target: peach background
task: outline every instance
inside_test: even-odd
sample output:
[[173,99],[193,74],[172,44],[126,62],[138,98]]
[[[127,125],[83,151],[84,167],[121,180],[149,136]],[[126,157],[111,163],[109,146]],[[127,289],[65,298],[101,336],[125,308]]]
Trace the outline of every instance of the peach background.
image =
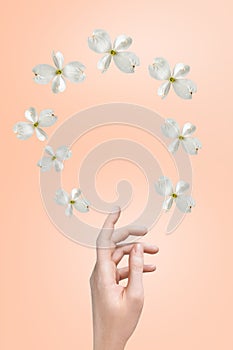
[[[137,330],[127,346],[127,350],[152,349],[196,349],[229,350],[233,349],[232,320],[233,305],[232,262],[232,216],[230,210],[232,202],[232,109],[232,56],[231,43],[232,3],[225,0],[218,2],[197,0],[193,2],[179,1],[117,1],[36,1],[23,0],[19,2],[5,2],[1,12],[1,126],[2,164],[0,260],[0,346],[2,350],[24,349],[29,350],[49,349],[53,350],[76,349],[91,349],[91,311],[88,279],[95,260],[95,252],[72,242],[59,233],[49,220],[43,208],[39,190],[38,169],[35,165],[41,154],[43,145],[34,138],[24,142],[18,141],[12,131],[12,126],[16,121],[23,120],[24,110],[30,106],[35,106],[38,110],[53,107],[59,117],[57,125],[81,109],[108,102],[125,102],[138,104],[154,110],[164,117],[174,117],[181,124],[189,120],[198,126],[197,135],[203,142],[204,146],[198,157],[192,158],[194,181],[193,195],[198,204],[193,212],[172,235],[166,236],[163,231],[168,217],[163,216],[156,227],[149,233],[147,240],[160,246],[160,253],[155,259],[159,270],[154,274],[145,276],[145,306]],[[132,50],[140,56],[141,64],[135,75],[128,76],[120,72],[112,65],[108,73],[102,76],[96,68],[96,63],[100,56],[89,50],[86,39],[95,28],[105,28],[113,37],[124,32],[134,38]],[[155,56],[165,56],[172,65],[180,61],[190,64],[191,70],[189,77],[198,83],[198,92],[191,101],[182,101],[172,92],[164,102],[155,94],[159,83],[148,76],[147,66]],[[87,66],[88,79],[81,85],[68,84],[67,92],[53,96],[49,86],[38,86],[32,80],[31,68],[38,63],[51,63],[51,53],[52,49],[63,51],[66,62],[78,59]],[[134,203],[123,213],[119,225],[129,222],[141,207],[145,185],[140,171],[134,176],[134,169],[128,165],[119,175],[131,178],[134,187],[141,186],[141,191],[136,190]],[[104,184],[116,168],[113,163],[98,181],[101,195],[108,200],[112,199],[105,190]],[[171,163],[166,157],[163,166],[169,171]],[[104,218],[100,216],[97,221],[100,227]],[[70,162],[69,169],[77,174],[77,169],[72,167]],[[47,133],[51,133],[56,129],[55,125]],[[132,138],[138,138],[132,131]]]

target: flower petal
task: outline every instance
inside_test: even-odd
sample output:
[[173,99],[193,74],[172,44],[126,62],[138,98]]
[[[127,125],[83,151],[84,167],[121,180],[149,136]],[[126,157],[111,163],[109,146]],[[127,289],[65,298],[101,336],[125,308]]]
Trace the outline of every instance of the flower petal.
[[88,44],[89,48],[98,53],[106,53],[110,51],[112,47],[111,44],[111,40],[107,32],[103,30],[99,29],[98,29],[93,32],[92,36],[88,38]]
[[168,146],[168,150],[172,153],[174,154],[178,149],[179,147],[180,142],[178,138],[176,139]]
[[134,53],[130,52],[120,52],[113,56],[113,59],[116,65],[122,72],[127,73],[134,73],[135,67],[140,65],[139,59]]
[[182,144],[183,148],[188,154],[193,155],[197,154],[199,149],[202,147],[201,142],[196,138],[195,138],[188,137],[183,140],[182,139]]
[[52,54],[52,56],[54,63],[58,70],[62,70],[64,62],[64,58],[62,53],[58,51],[56,52],[53,51]]
[[183,213],[191,212],[192,207],[196,206],[195,205],[195,202],[193,198],[190,196],[186,196],[182,195],[184,196],[178,196],[176,199],[176,204],[180,211],[185,212]]
[[163,203],[163,204],[162,208],[167,211],[170,209],[173,203],[173,197],[169,196]]
[[42,110],[39,116],[39,126],[44,127],[52,126],[57,120],[57,116],[54,115],[54,111],[51,109],[44,109],[46,110]]
[[34,128],[32,124],[31,123],[23,122],[19,122],[15,124],[13,128],[14,133],[16,133],[17,138],[19,138],[21,140],[25,140],[29,138],[33,135],[34,131]]
[[61,189],[58,189],[55,194],[55,196],[54,200],[55,200],[57,204],[65,206],[68,205],[70,199],[68,194],[65,190]]
[[177,138],[180,134],[180,129],[178,124],[174,119],[168,118],[164,121],[166,122],[161,126],[162,133],[165,134],[163,135],[169,138]]
[[54,162],[54,166],[56,171],[58,172],[62,171],[64,167],[63,163],[59,160],[55,159]]
[[155,188],[158,194],[159,194],[163,196],[171,195],[173,191],[173,189],[171,181],[168,177],[164,176],[161,176],[158,181],[159,182],[155,183]]
[[161,126],[162,134],[163,132],[164,136],[171,138],[175,138],[179,136],[180,134],[180,128],[178,124],[175,120],[171,118],[168,118],[164,121],[166,122],[162,125]]
[[35,109],[36,108],[30,107],[29,109],[25,111],[25,118],[29,121],[34,124],[35,123],[39,120],[38,119],[37,113]]
[[75,200],[77,201],[74,204],[75,209],[79,211],[80,212],[88,212],[89,210],[89,202],[82,198],[82,199]]
[[165,59],[161,57],[157,57],[156,59],[155,57],[153,64],[148,67],[150,75],[154,78],[158,80],[167,80],[170,78],[171,74],[170,67],[168,63]]
[[76,188],[73,188],[71,192],[71,199],[75,201],[76,201],[81,194],[81,190]]
[[42,172],[45,172],[50,170],[52,166],[53,162],[51,158],[49,157],[43,157],[42,159],[38,161],[37,165],[40,167]]
[[55,93],[63,92],[66,88],[66,84],[64,79],[60,73],[59,75],[55,75],[57,76],[53,79],[52,86],[52,91]]
[[182,136],[186,137],[191,135],[191,134],[195,132],[196,128],[196,126],[188,122],[189,123],[185,123],[182,131]]
[[55,154],[51,146],[47,145],[45,148],[45,152],[51,156],[51,157],[55,156]]
[[168,94],[170,90],[171,83],[169,81],[165,81],[165,82],[161,84],[157,91],[158,96],[162,97],[162,99],[166,97]]
[[188,190],[190,186],[188,185],[190,184],[182,180],[181,180],[177,183],[176,187],[175,192],[178,196],[183,194],[184,192]]
[[72,154],[71,150],[66,146],[60,146],[56,151],[56,156],[59,160],[63,160],[62,161],[70,158]]
[[110,54],[106,54],[108,55],[105,55],[99,60],[97,64],[97,68],[103,73],[107,71],[111,62],[112,56]]
[[193,142],[194,142],[196,147],[196,151],[197,151],[202,148],[202,144],[200,140],[197,138],[193,138]]
[[55,76],[56,72],[56,69],[50,65],[46,64],[40,64],[36,66],[32,70],[35,75],[34,80],[34,81],[39,84],[45,84],[49,83],[51,79]]
[[40,141],[45,141],[48,137],[47,135],[41,128],[37,127],[36,126],[35,130],[37,137]]
[[64,68],[63,71],[64,76],[72,82],[77,83],[82,82],[86,77],[84,70],[86,67],[81,63],[77,61],[76,61],[68,63]]
[[69,204],[65,211],[66,216],[70,216],[68,217],[72,216],[73,212],[73,205],[71,204]]
[[184,99],[190,99],[192,98],[192,94],[196,92],[197,90],[196,85],[193,81],[186,79],[178,79],[172,84],[173,86],[175,91],[178,96]]
[[190,70],[190,67],[189,66],[182,63],[179,63],[175,65],[173,72],[173,77],[176,78],[182,78],[187,75]]
[[124,35],[119,35],[115,40],[113,45],[113,49],[114,51],[125,50],[129,48],[132,43],[132,38],[128,36]]

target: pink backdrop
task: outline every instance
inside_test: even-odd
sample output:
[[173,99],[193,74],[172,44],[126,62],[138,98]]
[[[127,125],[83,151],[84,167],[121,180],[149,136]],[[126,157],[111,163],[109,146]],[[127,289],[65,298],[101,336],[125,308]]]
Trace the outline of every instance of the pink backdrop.
[[[231,48],[232,18],[232,3],[226,0],[219,2],[197,0],[193,2],[178,1],[117,1],[38,1],[23,0],[19,2],[6,2],[2,7],[1,34],[1,115],[2,175],[1,201],[3,213],[1,221],[0,251],[0,346],[2,350],[38,350],[91,349],[91,315],[89,285],[88,281],[95,259],[95,251],[78,245],[69,240],[56,230],[45,213],[40,197],[38,169],[35,165],[41,154],[43,145],[34,138],[24,142],[17,140],[12,131],[12,125],[23,118],[25,109],[34,105],[38,110],[53,107],[59,117],[58,123],[47,131],[50,135],[60,123],[80,110],[99,104],[113,102],[126,102],[141,105],[154,110],[164,117],[171,117],[178,120],[180,124],[190,120],[198,126],[197,135],[202,141],[204,146],[198,157],[192,157],[194,181],[193,193],[197,206],[172,235],[166,236],[164,232],[167,216],[163,216],[156,227],[149,234],[147,240],[160,246],[160,254],[155,258],[158,268],[154,274],[145,276],[145,304],[142,317],[134,335],[128,344],[127,350],[152,349],[190,349],[232,350],[233,346],[232,328],[233,294],[232,273],[232,216],[229,209],[232,202],[232,112],[232,52]],[[140,56],[141,64],[134,75],[126,75],[120,72],[112,65],[104,76],[96,68],[96,62],[101,57],[88,49],[87,38],[95,28],[104,28],[114,37],[119,34],[125,33],[133,37],[132,51]],[[173,65],[181,60],[191,66],[190,78],[198,83],[198,92],[191,101],[181,100],[172,92],[164,102],[155,93],[160,83],[149,77],[147,67],[155,56],[164,56]],[[68,88],[63,94],[53,95],[49,86],[38,86],[32,80],[31,68],[39,63],[51,63],[51,53],[53,49],[62,51],[66,61],[79,60],[87,66],[87,80],[81,85],[68,84]],[[146,188],[142,175],[128,164],[124,170],[120,162],[120,175],[130,178],[135,190],[135,199],[121,218],[119,224],[126,224],[141,209]],[[116,165],[112,164],[97,181],[102,196],[107,200],[114,200],[114,191],[109,196],[109,188],[118,180],[111,177],[116,171]],[[98,134],[93,135],[91,147],[101,138]],[[97,217],[96,224],[101,225],[105,217]],[[75,182],[77,171],[75,167],[72,175]],[[110,177],[108,191],[104,186]],[[132,131],[132,138],[137,139],[138,135]],[[153,140],[147,139],[148,147]]]

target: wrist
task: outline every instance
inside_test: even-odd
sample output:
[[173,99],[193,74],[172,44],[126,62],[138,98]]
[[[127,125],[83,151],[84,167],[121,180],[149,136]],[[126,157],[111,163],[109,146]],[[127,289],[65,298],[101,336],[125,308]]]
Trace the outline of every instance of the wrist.
[[125,348],[125,346],[123,346],[116,344],[110,344],[106,342],[104,343],[102,343],[94,344],[93,350],[124,350]]
[[101,337],[94,338],[94,343],[93,350],[124,350],[126,344],[122,342],[119,340],[115,340],[111,339],[111,335],[107,337],[109,338]]

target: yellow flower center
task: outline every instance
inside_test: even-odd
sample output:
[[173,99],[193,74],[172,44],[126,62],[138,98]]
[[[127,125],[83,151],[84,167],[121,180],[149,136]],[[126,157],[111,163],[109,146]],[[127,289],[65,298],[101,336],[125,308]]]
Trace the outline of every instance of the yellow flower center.
[[56,75],[61,75],[62,74],[62,70],[58,69],[57,71],[56,69]]
[[169,80],[172,84],[173,83],[177,80],[173,77],[170,77]]
[[175,193],[174,192],[171,196],[174,198],[177,198],[177,194]]
[[178,138],[180,139],[178,140],[184,140],[184,138],[181,134]]
[[34,126],[35,128],[38,127],[39,123],[37,122],[33,124],[35,125]]
[[112,56],[116,55],[117,52],[113,50],[111,50],[110,53]]
[[74,200],[70,200],[70,204],[75,204],[75,201]]
[[56,156],[53,156],[52,159],[53,162],[56,158]]

